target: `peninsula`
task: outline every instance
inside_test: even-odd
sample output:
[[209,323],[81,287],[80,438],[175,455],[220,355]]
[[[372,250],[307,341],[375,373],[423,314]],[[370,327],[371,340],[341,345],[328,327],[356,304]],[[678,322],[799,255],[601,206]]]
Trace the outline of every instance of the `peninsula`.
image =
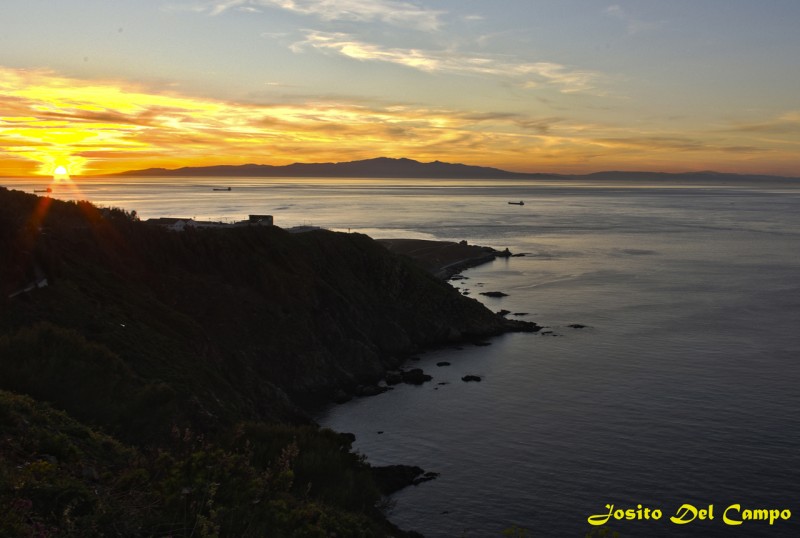
[[388,523],[380,510],[381,492],[397,488],[350,451],[352,437],[317,428],[305,412],[309,406],[377,384],[411,354],[430,346],[479,339],[509,331],[536,331],[535,324],[504,319],[406,258],[364,235],[318,230],[295,235],[273,226],[186,229],[177,233],[139,220],[123,209],[100,209],[86,202],[64,202],[0,188],[0,420],[4,433],[0,446],[0,504],[15,516],[0,523],[0,534],[25,535],[40,527],[77,534],[188,535],[197,528],[207,535],[256,536],[306,529],[308,535],[411,536]]

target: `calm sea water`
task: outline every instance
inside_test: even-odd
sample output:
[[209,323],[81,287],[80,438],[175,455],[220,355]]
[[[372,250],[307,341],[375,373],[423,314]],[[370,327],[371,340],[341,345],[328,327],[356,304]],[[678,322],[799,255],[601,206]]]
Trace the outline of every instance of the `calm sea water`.
[[[468,241],[527,254],[469,270],[457,285],[495,310],[506,309],[547,327],[550,334],[514,334],[493,339],[489,347],[466,346],[425,353],[418,364],[435,379],[421,387],[399,386],[385,394],[330,408],[317,419],[324,425],[357,435],[355,446],[374,464],[414,464],[442,474],[437,479],[395,494],[391,519],[403,528],[419,530],[429,537],[498,536],[515,527],[534,537],[582,536],[592,529],[586,518],[620,508],[660,509],[661,520],[610,521],[623,538],[661,536],[795,536],[800,534],[800,185],[794,183],[710,185],[609,182],[600,183],[349,180],[202,179],[184,180],[123,180],[82,182],[77,193],[66,185],[55,185],[53,195],[138,210],[142,218],[172,216],[236,221],[251,213],[270,213],[281,227],[308,224],[383,237],[413,237]],[[742,521],[747,509],[791,510],[789,521],[746,521],[738,527],[724,524],[723,511],[736,503],[727,516]],[[679,525],[669,522],[683,504],[713,511],[714,519]],[[499,300],[478,296],[478,292],[498,290],[510,295]],[[482,383],[462,383],[465,374],[481,375]],[[35,185],[5,180],[5,186],[32,189]],[[211,188],[231,185],[232,192],[214,192]],[[506,204],[524,199],[524,207]]]

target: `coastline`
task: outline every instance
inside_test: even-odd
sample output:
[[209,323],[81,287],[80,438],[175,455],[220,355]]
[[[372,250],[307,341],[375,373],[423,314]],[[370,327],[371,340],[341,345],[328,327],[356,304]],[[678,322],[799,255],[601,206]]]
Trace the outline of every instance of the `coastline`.
[[[491,247],[468,244],[466,240],[460,242],[398,238],[374,240],[395,254],[408,258],[415,264],[438,279],[446,281],[462,271],[494,261],[498,257],[506,258],[514,256],[507,247],[503,252]],[[382,380],[372,384],[358,386],[352,393],[339,389],[331,402],[325,405],[339,405],[350,401],[355,397],[361,398],[376,396],[399,384],[421,385],[432,380],[431,376],[418,367],[411,366],[414,359],[407,357],[396,364],[395,368],[385,372]],[[426,470],[414,464],[396,463],[390,465],[370,466],[375,480],[384,495],[390,497],[401,490],[438,478],[439,472]],[[499,313],[495,315],[506,323],[505,329],[493,336],[498,336],[506,332],[537,332],[542,328],[534,323],[506,319]],[[402,529],[409,536],[425,536],[414,530]],[[356,438],[354,434],[340,431],[340,435],[348,436],[354,443]],[[480,381],[479,376],[472,380]],[[476,345],[488,345],[483,342]],[[462,340],[469,341],[469,337]]]
[[[248,519],[234,515],[251,509],[252,497],[240,502],[246,479],[291,470],[296,480],[256,486],[267,493],[254,499],[283,499],[280,504],[263,503],[264,529],[312,510],[323,511],[331,529],[372,529],[375,536],[416,536],[396,530],[378,508],[382,494],[435,477],[415,467],[400,466],[374,471],[351,450],[352,437],[320,429],[310,418],[305,404],[317,399],[330,401],[339,391],[351,396],[379,384],[414,353],[441,345],[482,339],[512,331],[536,331],[536,324],[506,319],[460,293],[407,256],[395,253],[363,234],[317,230],[295,235],[272,225],[173,231],[139,221],[133,213],[120,209],[101,210],[87,202],[68,202],[1,188],[0,243],[4,307],[0,322],[0,380],[0,407],[49,416],[52,406],[68,414],[54,420],[53,429],[70,432],[85,423],[90,438],[94,427],[107,429],[122,451],[143,454],[142,472],[162,473],[157,462],[146,458],[156,447],[168,451],[176,474],[190,471],[192,453],[225,454],[223,462],[235,461],[238,479],[217,480],[227,471],[218,465],[204,466],[190,489],[183,480],[155,486],[146,480],[133,492],[164,508],[143,516],[122,496],[87,495],[93,504],[79,523],[67,522],[38,499],[30,512],[55,527],[95,528],[103,514],[115,510],[127,524],[140,527],[176,519],[186,502],[194,502],[198,512],[185,515],[187,528],[203,518],[217,518],[203,501],[215,487],[215,503],[231,516],[213,521],[229,535],[236,535]],[[102,480],[118,475],[116,459],[95,463],[64,447],[63,464],[52,470],[71,489],[89,488],[97,476],[105,489],[118,487]],[[472,246],[466,256],[454,244],[431,242],[421,258],[439,275],[493,259],[497,252]],[[25,470],[24,454],[52,454],[53,450],[20,433],[19,442],[30,445],[0,469],[13,479]],[[239,457],[240,442],[257,448],[258,457]],[[14,535],[25,535],[30,518],[14,522]],[[29,499],[0,496],[0,504]],[[188,447],[175,446],[177,431]],[[38,285],[18,295],[32,281]],[[414,248],[420,242],[400,242]],[[98,471],[81,473],[83,466]],[[42,215],[31,225],[31,215]]]
[[[384,365],[385,369],[380,376],[354,386],[338,386],[331,395],[303,407],[313,416],[320,406],[345,403],[355,397],[365,397],[374,396],[386,391],[392,385],[400,383],[421,384],[430,380],[430,376],[418,368],[404,369],[408,364],[412,354],[429,350],[445,344],[455,344],[471,342],[483,345],[484,338],[498,336],[511,332],[537,332],[542,329],[538,324],[526,321],[507,319],[505,311],[493,313],[493,317],[498,326],[493,330],[461,335],[443,342],[423,345],[413,350],[413,353],[398,357]],[[374,239],[392,253],[408,259],[417,266],[441,281],[447,281],[462,271],[488,263],[499,257],[506,258],[514,256],[507,247],[503,252],[490,247],[469,244],[465,241],[458,242],[433,240],[407,239]],[[385,381],[386,386],[379,385]]]
[[[542,328],[533,322],[505,318],[505,313],[493,312],[476,300],[471,300],[490,312],[491,324],[482,326],[479,330],[454,334],[425,343],[418,342],[410,349],[398,355],[383,357],[381,361],[383,368],[377,375],[362,377],[358,383],[347,382],[336,386],[315,398],[301,399],[300,407],[312,417],[323,407],[345,403],[356,397],[371,397],[389,390],[391,386],[399,383],[420,384],[427,382],[431,377],[418,368],[411,367],[409,362],[415,354],[439,348],[444,345],[455,345],[465,343],[475,343],[482,346],[485,339],[513,332],[538,332]],[[508,258],[514,256],[508,248],[501,251],[487,246],[471,245],[464,241],[459,242],[434,240],[396,238],[398,239],[371,239],[391,252],[444,283],[462,271],[491,262],[498,258]]]
[[503,251],[499,251],[493,248],[475,245],[470,245],[465,241],[458,242],[414,239],[378,239],[377,242],[387,248],[390,252],[409,257],[419,266],[440,279],[446,280],[463,270],[481,265],[490,262],[499,257],[511,257],[511,253],[507,248]]

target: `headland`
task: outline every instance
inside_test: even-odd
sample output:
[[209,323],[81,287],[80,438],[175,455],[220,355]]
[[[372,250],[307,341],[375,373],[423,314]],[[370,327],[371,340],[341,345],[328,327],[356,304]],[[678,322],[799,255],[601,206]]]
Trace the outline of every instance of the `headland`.
[[[199,526],[222,536],[261,535],[308,525],[309,532],[380,536],[407,536],[387,522],[379,508],[386,486],[357,454],[350,452],[352,437],[319,429],[306,413],[307,406],[377,383],[412,354],[429,347],[518,331],[534,331],[535,324],[503,319],[416,264],[366,236],[317,230],[294,235],[274,226],[191,228],[178,232],[139,221],[134,214],[120,209],[101,210],[85,202],[64,202],[0,188],[0,420],[8,434],[2,442],[0,503],[18,515],[2,524],[0,534],[30,535],[36,525],[76,533],[187,534]],[[462,259],[460,249],[439,245],[453,257],[422,256],[438,273]]]

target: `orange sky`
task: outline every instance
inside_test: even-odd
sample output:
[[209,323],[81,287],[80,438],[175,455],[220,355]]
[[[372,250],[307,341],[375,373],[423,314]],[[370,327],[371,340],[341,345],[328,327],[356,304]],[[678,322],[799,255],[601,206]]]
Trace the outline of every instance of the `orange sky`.
[[133,168],[256,163],[285,164],[306,160],[315,162],[353,160],[381,155],[406,156],[432,160],[442,157],[458,161],[468,156],[472,163],[483,163],[505,154],[512,163],[517,147],[525,142],[523,135],[503,131],[505,126],[493,126],[491,120],[479,121],[444,110],[398,106],[376,108],[334,101],[272,106],[241,104],[164,92],[152,92],[124,82],[76,80],[48,72],[0,69],[0,101],[4,115],[0,117],[3,149],[0,165],[3,175],[51,175],[58,165],[66,166],[72,176],[119,172]]
[[[707,169],[721,162],[742,171],[753,161],[758,172],[758,158],[767,152],[773,165],[793,164],[796,156],[768,147],[744,147],[705,140],[695,148],[691,140],[642,131],[640,138],[609,126],[570,124],[554,119],[532,130],[513,115],[491,115],[409,106],[373,106],[328,100],[292,105],[253,105],[151,90],[121,81],[88,81],[60,76],[49,71],[0,68],[0,175],[52,175],[57,166],[65,166],[72,176],[110,173],[142,168],[257,163],[281,165],[293,162],[336,162],[384,156],[469,163],[523,171],[579,172],[606,169]],[[778,118],[789,125],[798,123],[799,117]]]
[[758,3],[736,3],[726,7],[724,21],[715,2],[684,3],[619,1],[609,5],[566,0],[509,3],[498,11],[491,2],[375,0],[152,0],[111,5],[104,0],[87,0],[80,10],[70,3],[5,0],[0,7],[5,32],[0,50],[0,176],[50,176],[61,165],[73,176],[106,174],[133,169],[254,163],[280,165],[295,162],[338,162],[386,156],[482,165],[523,172],[585,173],[605,170],[686,171],[706,170],[800,176],[800,72],[796,67],[800,2],[775,0],[767,10]]

